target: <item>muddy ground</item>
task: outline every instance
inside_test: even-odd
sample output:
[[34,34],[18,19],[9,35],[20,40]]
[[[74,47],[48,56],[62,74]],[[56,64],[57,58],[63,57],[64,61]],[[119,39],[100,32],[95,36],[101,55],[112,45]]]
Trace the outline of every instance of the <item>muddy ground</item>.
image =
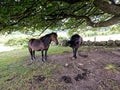
[[49,56],[48,58],[49,60],[48,62],[57,64],[62,66],[64,67],[59,70],[54,72],[54,77],[53,77],[57,83],[58,82],[64,84],[64,88],[60,88],[56,90],[120,90],[120,51],[118,50],[106,50],[102,48],[96,48],[94,49],[90,49],[87,51],[79,51],[77,57],[78,55],[78,58],[74,60],[73,58],[72,60],[72,53],[67,51],[62,54]]
[[[72,59],[72,53],[67,51],[64,51],[63,54],[52,55],[48,55],[48,63],[56,64],[62,68],[57,69],[52,72],[53,74],[53,78],[52,76],[53,81],[51,82],[55,83],[55,86],[54,84],[52,89],[51,87],[49,88],[47,87],[48,81],[45,86],[46,86],[47,90],[120,90],[120,49],[111,50],[107,50],[103,48],[99,47],[95,48],[91,48],[93,49],[88,48],[88,50],[84,51],[82,50],[77,52],[77,59]],[[56,85],[57,82],[58,85]],[[49,84],[50,86],[50,83]]]

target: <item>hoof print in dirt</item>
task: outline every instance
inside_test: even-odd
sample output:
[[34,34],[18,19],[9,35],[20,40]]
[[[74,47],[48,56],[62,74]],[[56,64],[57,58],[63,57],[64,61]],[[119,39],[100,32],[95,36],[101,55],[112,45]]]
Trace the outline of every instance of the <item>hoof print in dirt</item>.
[[87,73],[83,73],[81,74],[76,74],[78,75],[74,78],[76,81],[85,80],[86,80],[87,76]]
[[88,69],[86,69],[82,68],[83,71],[85,71],[83,72],[87,74],[89,72]]
[[45,80],[45,77],[43,75],[39,75],[37,76],[33,76],[33,79],[38,83],[39,83]]
[[72,80],[70,76],[62,76],[61,79],[63,81],[66,83],[72,83]]
[[79,54],[79,56],[86,58],[89,56],[85,54]]

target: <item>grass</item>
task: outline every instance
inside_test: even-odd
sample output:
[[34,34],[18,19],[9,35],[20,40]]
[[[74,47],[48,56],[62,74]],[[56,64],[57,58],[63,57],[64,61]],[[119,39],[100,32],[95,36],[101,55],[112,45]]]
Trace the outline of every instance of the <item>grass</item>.
[[114,64],[106,64],[105,69],[112,70],[114,70],[118,67]]
[[20,61],[21,60],[29,54],[25,52],[28,52],[24,49],[22,50],[14,50],[6,52],[1,52],[0,55],[1,59],[0,57],[0,67],[3,66],[13,63],[17,61]]
[[[60,86],[59,84],[55,85],[53,82],[52,77],[51,79],[53,73],[52,72],[58,68],[59,68],[59,66],[51,63],[46,63],[42,64],[41,61],[37,61],[33,63],[30,62],[29,58],[30,56],[28,51],[27,48],[23,48],[25,49],[14,50],[6,52],[1,52],[0,55],[0,90],[48,90],[45,88],[52,88],[54,86],[56,87],[57,85]],[[48,51],[48,55],[53,54],[59,54],[64,52],[65,51],[71,51],[71,48],[67,47],[65,47],[51,46]],[[40,84],[35,84],[37,83],[33,78],[33,76],[37,76],[38,75],[42,75],[46,77],[47,79],[43,82]],[[47,87],[43,85],[47,83],[48,85],[49,83],[48,87]],[[38,55],[40,55],[40,52],[35,53]],[[46,82],[48,81],[52,83],[50,83]]]
[[30,83],[32,87],[33,85],[35,88],[40,87],[40,84],[37,84],[35,85],[33,84],[37,82],[33,79],[33,76],[42,75],[46,77],[47,78],[51,77],[52,76],[52,72],[56,67],[57,69],[57,66],[49,63],[48,65],[48,63],[42,64],[38,63],[29,65],[25,65],[28,64],[24,62],[24,64],[22,61],[20,65],[20,63],[15,65],[11,65],[6,69],[5,69],[1,72],[1,76],[2,78],[0,80],[0,86],[1,86],[0,88],[3,90],[18,90],[16,89],[21,90],[29,90],[30,86],[29,85]]
[[104,68],[107,70],[112,70],[118,72],[120,72],[119,67],[117,64],[109,63],[107,64],[106,64]]

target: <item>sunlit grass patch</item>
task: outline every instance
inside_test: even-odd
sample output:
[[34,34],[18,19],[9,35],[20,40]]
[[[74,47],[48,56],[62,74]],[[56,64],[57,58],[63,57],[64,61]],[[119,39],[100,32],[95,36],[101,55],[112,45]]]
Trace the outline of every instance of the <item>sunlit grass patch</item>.
[[105,67],[105,69],[109,69],[108,70],[112,69],[116,69],[118,67],[114,64],[107,64]]
[[18,50],[14,50],[6,52],[1,52],[0,55],[0,67],[11,64],[12,63],[22,60],[24,59],[22,58],[26,58],[24,57],[28,56],[28,53],[26,49],[16,49]]
[[120,71],[120,67],[116,64],[111,63],[107,64],[106,64],[104,68],[104,69],[109,70]]

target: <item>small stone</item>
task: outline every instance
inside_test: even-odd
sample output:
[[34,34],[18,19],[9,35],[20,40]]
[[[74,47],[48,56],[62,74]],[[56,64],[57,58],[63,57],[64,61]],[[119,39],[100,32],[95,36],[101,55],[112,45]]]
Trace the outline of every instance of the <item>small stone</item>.
[[68,67],[70,65],[67,63],[66,62],[65,67]]

